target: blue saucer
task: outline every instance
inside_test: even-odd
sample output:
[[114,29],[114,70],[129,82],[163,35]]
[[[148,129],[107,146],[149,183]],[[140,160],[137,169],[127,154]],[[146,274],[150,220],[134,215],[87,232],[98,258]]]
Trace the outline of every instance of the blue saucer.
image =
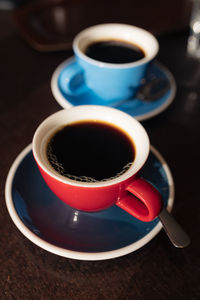
[[[176,91],[176,84],[173,76],[168,69],[158,62],[153,62],[150,67],[149,74],[154,78],[162,78],[166,79],[169,83],[169,89],[162,97],[155,101],[143,101],[137,98],[131,99],[120,105],[117,108],[129,114],[135,118],[140,121],[151,118],[160,113],[168,107],[174,99]],[[51,83],[51,89],[55,99],[63,108],[68,108],[72,106],[81,105],[91,104],[96,105],[109,105],[103,99],[99,97],[93,92],[89,89],[86,88],[86,92],[78,96],[72,96],[66,93],[60,88],[59,83],[59,77],[66,68],[76,60],[72,57],[65,61],[57,67],[52,76]]]
[[[158,219],[147,223],[138,220],[116,206],[111,207],[107,210],[95,213],[87,213],[75,210],[58,199],[49,189],[43,180],[39,172],[33,157],[31,149],[31,145],[28,145],[16,159],[9,172],[6,183],[6,202],[9,213],[13,221],[20,231],[31,241],[42,248],[55,254],[66,257],[84,260],[97,260],[108,259],[121,256],[127,254],[136,250],[148,243],[160,230],[162,226]],[[157,187],[163,196],[164,205],[171,211],[174,199],[174,189],[173,180],[169,169],[166,163],[157,150],[151,147],[151,152],[147,162],[141,173],[142,176],[147,179]]]

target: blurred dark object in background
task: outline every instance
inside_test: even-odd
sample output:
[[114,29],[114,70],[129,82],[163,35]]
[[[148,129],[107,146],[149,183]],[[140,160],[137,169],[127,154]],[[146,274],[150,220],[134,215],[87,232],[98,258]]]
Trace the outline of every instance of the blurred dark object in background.
[[26,4],[31,1],[29,0],[0,0],[0,10],[13,10],[21,6],[22,5]]
[[14,11],[14,21],[18,27],[19,31],[29,44],[35,49],[39,51],[57,51],[67,49],[71,47],[71,42],[74,36],[81,30],[89,26],[101,23],[114,22],[127,23],[141,27],[151,31],[154,35],[159,35],[173,31],[178,31],[188,26],[190,17],[191,7],[191,0],[170,0],[166,1],[154,0],[134,0],[109,0],[99,0],[95,1],[91,0],[36,0],[34,1],[25,1],[24,5]]

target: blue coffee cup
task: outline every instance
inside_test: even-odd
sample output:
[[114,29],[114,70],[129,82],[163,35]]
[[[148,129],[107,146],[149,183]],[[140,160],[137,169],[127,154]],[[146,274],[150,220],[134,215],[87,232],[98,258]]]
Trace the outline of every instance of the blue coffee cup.
[[[73,49],[75,56],[75,61],[66,67],[61,73],[59,77],[58,82],[60,88],[64,94],[72,96],[78,96],[87,92],[89,89],[102,99],[102,104],[108,104],[115,101],[126,99],[133,97],[145,76],[146,70],[150,62],[154,59],[158,52],[159,46],[157,40],[152,34],[145,30],[137,27],[125,24],[110,23],[93,26],[83,30],[76,36],[73,42]],[[125,43],[131,43],[142,49],[144,56],[140,59],[136,61],[125,63],[115,63],[105,62],[89,57],[86,53],[86,49],[93,43],[100,41],[111,41],[109,40],[121,41]]]

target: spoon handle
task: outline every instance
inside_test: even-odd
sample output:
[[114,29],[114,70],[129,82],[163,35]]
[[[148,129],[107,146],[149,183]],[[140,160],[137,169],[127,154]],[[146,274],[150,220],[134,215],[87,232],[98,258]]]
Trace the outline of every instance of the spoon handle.
[[183,248],[189,245],[190,244],[190,240],[189,236],[188,236],[177,222],[169,212],[164,208],[163,208],[159,215],[159,218],[162,224],[164,229],[170,240],[174,246],[179,248]]

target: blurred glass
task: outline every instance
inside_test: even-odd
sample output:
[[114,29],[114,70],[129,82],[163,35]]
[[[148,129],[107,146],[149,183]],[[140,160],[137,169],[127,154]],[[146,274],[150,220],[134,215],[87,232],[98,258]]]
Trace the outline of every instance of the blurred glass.
[[200,58],[200,0],[193,0],[193,4],[190,21],[190,35],[189,35],[187,47],[187,51],[189,55],[195,58]]

